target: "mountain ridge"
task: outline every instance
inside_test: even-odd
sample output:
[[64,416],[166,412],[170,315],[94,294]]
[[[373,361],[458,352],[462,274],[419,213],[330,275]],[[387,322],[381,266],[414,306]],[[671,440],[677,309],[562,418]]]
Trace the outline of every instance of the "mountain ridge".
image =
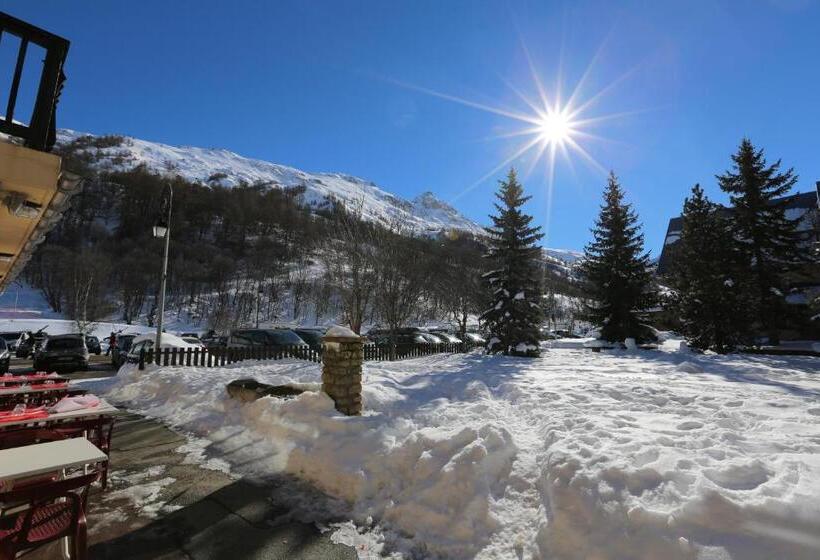
[[[111,139],[111,141],[89,144],[81,149],[93,153],[96,169],[107,171],[124,171],[142,164],[156,173],[179,175],[190,181],[214,186],[233,187],[243,184],[264,184],[274,188],[304,187],[303,200],[308,206],[319,209],[336,200],[351,208],[360,208],[363,218],[387,225],[397,223],[423,234],[434,234],[453,231],[462,231],[474,235],[484,235],[484,227],[463,215],[455,208],[428,190],[409,200],[394,194],[365,179],[339,172],[308,172],[289,166],[243,156],[226,148],[205,148],[193,146],[174,146],[123,135],[99,135],[61,128],[58,132],[58,144],[65,145],[84,137],[95,139]],[[579,253],[561,249],[544,249],[554,257],[570,264],[579,257]]]

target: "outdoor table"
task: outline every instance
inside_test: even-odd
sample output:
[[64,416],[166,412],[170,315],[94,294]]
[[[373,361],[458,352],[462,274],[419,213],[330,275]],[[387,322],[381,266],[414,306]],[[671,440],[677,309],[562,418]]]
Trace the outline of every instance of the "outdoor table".
[[63,440],[32,445],[4,450],[0,450],[0,483],[40,475],[65,469],[103,462],[108,460],[107,455],[85,438],[72,438]]
[[53,384],[19,385],[15,386],[0,386],[0,397],[7,395],[13,395],[34,393],[43,392],[69,392],[68,383],[55,383]]
[[0,433],[11,428],[16,429],[23,425],[30,426],[52,426],[59,427],[59,423],[64,423],[70,421],[85,420],[97,418],[104,416],[113,416],[121,413],[121,411],[104,400],[100,398],[100,402],[97,406],[78,410],[58,413],[49,413],[47,416],[34,418],[23,418],[0,422]]
[[21,375],[17,376],[11,375],[0,375],[0,388],[4,387],[32,384],[69,383],[69,378],[62,376],[34,375]]

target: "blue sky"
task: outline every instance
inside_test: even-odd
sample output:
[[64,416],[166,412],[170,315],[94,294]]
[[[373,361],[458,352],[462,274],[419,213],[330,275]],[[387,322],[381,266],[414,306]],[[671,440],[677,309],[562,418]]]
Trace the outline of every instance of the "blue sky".
[[726,201],[714,182],[744,134],[800,174],[799,191],[809,190],[820,177],[820,72],[820,2],[813,0],[650,2],[353,1],[323,2],[194,1],[86,2],[1,0],[0,9],[72,40],[67,67],[69,79],[60,105],[59,126],[97,133],[120,133],[167,143],[229,148],[241,154],[314,171],[339,171],[361,176],[407,198],[429,189],[475,220],[486,223],[500,171],[477,181],[515,152],[524,138],[496,137],[525,127],[515,120],[424,93],[418,87],[517,112],[532,112],[512,88],[535,100],[539,93],[529,68],[527,52],[549,98],[554,100],[560,83],[564,100],[587,72],[576,99],[581,103],[602,92],[583,117],[609,117],[586,130],[606,139],[576,138],[598,165],[592,165],[577,154],[556,163],[550,206],[545,160],[539,161],[528,176],[533,152],[514,160],[533,199],[528,207],[540,224],[549,225],[548,246],[581,249],[588,240],[606,177],[601,169],[615,169],[644,224],[647,247],[658,254],[669,216],[677,214],[691,186],[699,181],[716,201]]

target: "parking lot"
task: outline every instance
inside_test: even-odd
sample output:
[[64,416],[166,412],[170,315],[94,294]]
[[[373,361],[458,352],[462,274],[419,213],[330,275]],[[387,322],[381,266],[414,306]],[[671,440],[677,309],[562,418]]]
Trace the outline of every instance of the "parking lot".
[[[78,378],[99,377],[102,372],[111,372],[115,369],[111,363],[111,357],[104,354],[99,355],[91,354],[89,361],[89,367],[85,370],[79,370],[71,372],[66,372],[73,378]],[[9,372],[15,375],[34,373],[33,363],[31,358],[23,358],[11,357]]]

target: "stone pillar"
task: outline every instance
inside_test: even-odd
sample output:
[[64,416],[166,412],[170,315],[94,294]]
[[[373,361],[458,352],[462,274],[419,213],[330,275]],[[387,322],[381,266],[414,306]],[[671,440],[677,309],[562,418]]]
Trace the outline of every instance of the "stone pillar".
[[362,378],[363,346],[362,339],[352,331],[343,327],[331,327],[323,338],[322,371],[322,391],[329,395],[335,403],[336,409],[346,415],[360,415],[362,408]]

